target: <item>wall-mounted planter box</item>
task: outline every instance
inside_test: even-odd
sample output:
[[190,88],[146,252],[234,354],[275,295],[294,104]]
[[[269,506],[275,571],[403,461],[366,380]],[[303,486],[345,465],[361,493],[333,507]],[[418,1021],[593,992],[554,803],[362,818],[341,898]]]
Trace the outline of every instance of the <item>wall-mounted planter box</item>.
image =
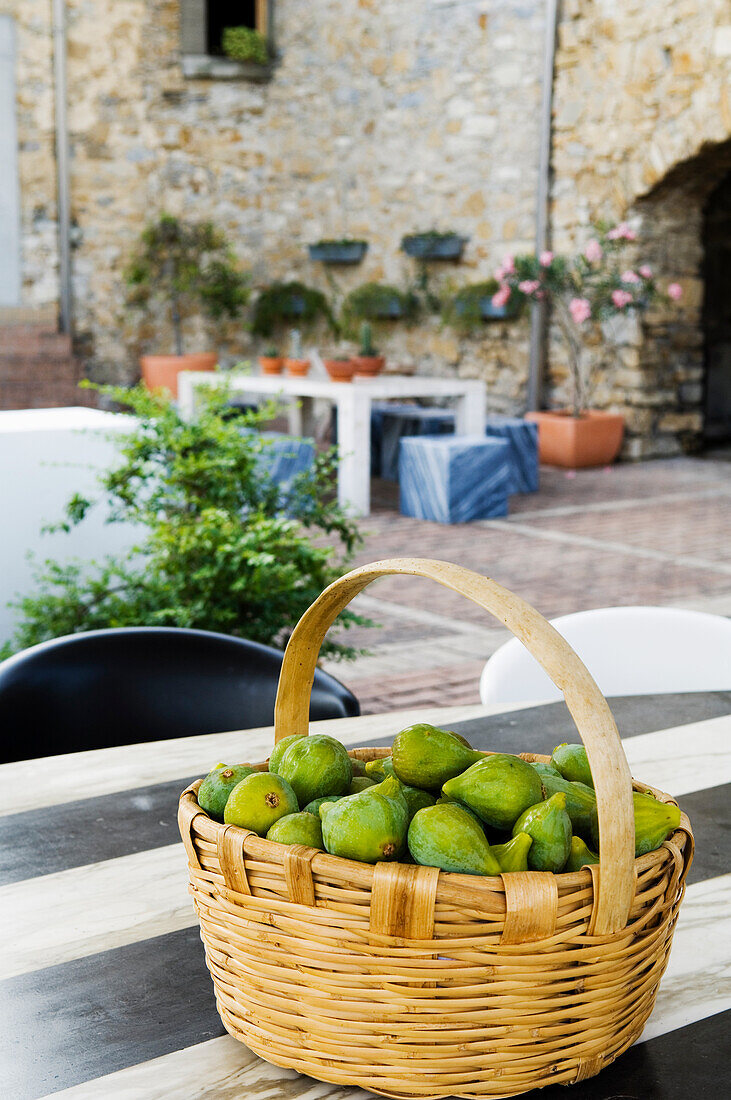
[[356,265],[362,261],[368,249],[368,242],[364,241],[352,240],[354,241],[322,241],[315,244],[308,245],[309,256],[311,260],[334,265]]
[[484,321],[502,320],[514,318],[518,312],[515,306],[508,305],[502,306],[498,306],[494,305],[490,297],[480,298],[479,308],[481,316]]
[[461,257],[465,246],[469,239],[456,234],[445,234],[428,233],[408,235],[402,238],[401,247],[405,253],[415,259],[424,260],[458,261]]

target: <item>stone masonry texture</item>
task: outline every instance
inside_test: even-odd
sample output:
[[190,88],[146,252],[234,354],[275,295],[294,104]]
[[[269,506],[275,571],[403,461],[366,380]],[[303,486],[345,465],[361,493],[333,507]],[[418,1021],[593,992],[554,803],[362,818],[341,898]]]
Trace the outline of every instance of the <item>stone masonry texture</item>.
[[[121,271],[146,220],[164,210],[193,219],[211,218],[226,231],[255,286],[293,276],[339,297],[361,282],[376,278],[407,287],[419,271],[397,247],[404,232],[451,228],[470,238],[461,265],[429,265],[429,278],[439,288],[489,277],[506,252],[530,248],[533,242],[545,5],[536,0],[274,0],[277,61],[271,81],[192,79],[182,75],[179,0],[68,0],[67,7],[76,351],[95,380],[133,381],[140,352],[169,350],[171,337],[163,318],[145,324],[125,307]],[[702,374],[700,239],[703,205],[712,187],[729,170],[731,15],[726,0],[564,0],[556,61],[553,155],[552,238],[558,249],[583,243],[593,219],[631,217],[642,231],[648,256],[661,278],[679,279],[686,293],[680,307],[620,332],[618,353],[605,356],[598,339],[591,352],[596,370],[596,405],[622,411],[627,419],[626,458],[676,453],[696,446],[701,428]],[[18,45],[17,86],[24,304],[41,307],[58,301],[53,55],[50,0],[0,0],[0,10],[15,17]],[[484,378],[493,412],[523,411],[528,358],[528,320],[490,324],[466,338],[429,314],[415,324],[384,324],[376,337],[393,368]],[[371,245],[364,263],[333,275],[308,260],[306,245],[322,237],[363,236]],[[261,349],[240,324],[213,335],[193,325],[186,334],[190,351],[217,345],[224,363],[252,357]],[[565,366],[560,343],[550,340],[549,398],[565,401]],[[328,334],[316,331],[314,338],[326,350]]]

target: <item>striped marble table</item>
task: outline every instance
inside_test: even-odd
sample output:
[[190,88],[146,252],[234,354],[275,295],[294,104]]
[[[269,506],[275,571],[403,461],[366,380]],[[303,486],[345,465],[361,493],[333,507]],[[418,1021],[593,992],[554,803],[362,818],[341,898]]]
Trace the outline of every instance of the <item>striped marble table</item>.
[[[13,1100],[32,1100],[52,1094],[70,1100],[240,1100],[253,1096],[274,1100],[366,1100],[366,1092],[320,1083],[263,1062],[225,1033],[217,1014],[187,885],[185,855],[176,830],[177,796],[183,787],[218,761],[265,758],[271,745],[271,730],[253,730],[8,764],[0,768],[0,906],[3,950],[0,956],[0,1096]],[[638,1044],[597,1077],[571,1087],[553,1087],[531,1095],[542,1100],[681,1100],[727,1096],[727,1050],[731,1002],[731,862],[728,849],[729,783],[731,779],[731,693],[624,698],[612,703],[634,776],[675,794],[694,825],[697,849],[669,963],[652,1016]],[[577,739],[563,703],[492,713],[480,707],[394,714],[318,724],[349,745],[388,743],[399,728],[420,717],[459,729],[478,747],[508,750],[549,751],[558,741]]]

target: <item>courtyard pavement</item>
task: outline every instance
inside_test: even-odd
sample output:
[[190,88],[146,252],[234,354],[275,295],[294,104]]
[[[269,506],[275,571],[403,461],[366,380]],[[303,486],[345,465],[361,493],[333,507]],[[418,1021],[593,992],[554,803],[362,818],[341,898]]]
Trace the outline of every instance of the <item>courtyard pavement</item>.
[[[540,492],[511,498],[509,518],[448,526],[399,516],[396,486],[374,482],[374,513],[362,522],[366,545],[357,557],[357,564],[390,557],[419,556],[449,560],[490,576],[529,601],[547,618],[594,607],[647,604],[682,607],[731,615],[731,464],[725,455],[704,458],[677,458],[580,472],[542,468]],[[365,714],[417,706],[440,706],[479,703],[478,680],[485,661],[510,635],[477,606],[441,587],[420,578],[388,577],[374,583],[351,605],[381,624],[377,629],[356,628],[341,637],[370,651],[350,664],[328,662],[325,666],[354,691]]]

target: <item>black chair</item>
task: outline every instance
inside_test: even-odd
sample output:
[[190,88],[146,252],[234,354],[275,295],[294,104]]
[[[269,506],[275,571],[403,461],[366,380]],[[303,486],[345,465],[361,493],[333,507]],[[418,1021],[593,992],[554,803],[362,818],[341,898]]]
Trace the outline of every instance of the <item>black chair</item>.
[[[207,733],[272,725],[282,652],[257,643],[217,633],[177,628],[125,628],[80,633],[41,643],[0,663],[0,762]],[[310,707],[310,720],[359,716],[360,709],[357,698],[336,679],[320,670],[316,671]]]

